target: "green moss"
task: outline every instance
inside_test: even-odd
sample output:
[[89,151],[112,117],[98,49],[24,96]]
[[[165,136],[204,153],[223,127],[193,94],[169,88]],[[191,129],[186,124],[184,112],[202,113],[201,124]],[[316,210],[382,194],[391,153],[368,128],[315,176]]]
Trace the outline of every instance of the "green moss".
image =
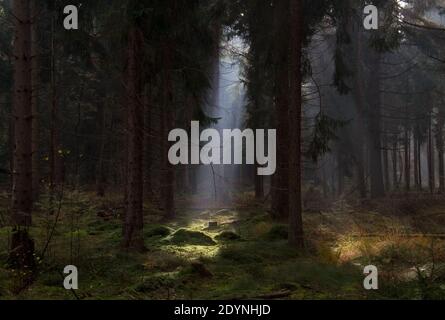
[[162,273],[156,274],[152,276],[143,278],[142,282],[134,286],[134,291],[142,293],[149,293],[161,289],[171,288],[175,287],[178,283],[178,279],[179,273],[177,272],[172,272],[170,273]]
[[162,225],[157,225],[159,226],[151,226],[146,230],[144,230],[144,235],[146,238],[155,237],[165,237],[169,236],[172,232],[172,230],[171,229],[167,227]]
[[211,246],[216,245],[215,241],[210,237],[203,232],[187,230],[188,229],[180,229],[175,232],[167,239],[169,243],[177,245],[194,245]]
[[216,240],[225,241],[232,241],[241,240],[241,236],[234,232],[230,231],[224,231],[215,237]]
[[287,240],[288,238],[288,227],[285,225],[275,225],[266,233],[265,238],[269,240]]

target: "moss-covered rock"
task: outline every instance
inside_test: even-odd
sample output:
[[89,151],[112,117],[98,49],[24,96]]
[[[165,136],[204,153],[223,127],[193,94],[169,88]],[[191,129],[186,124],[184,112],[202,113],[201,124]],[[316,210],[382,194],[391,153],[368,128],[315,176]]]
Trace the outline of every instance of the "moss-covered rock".
[[153,237],[157,237],[157,236],[161,237],[165,237],[169,236],[172,232],[172,230],[171,229],[167,227],[162,225],[157,225],[159,226],[155,226],[151,227],[144,231],[144,236],[148,238]]
[[241,240],[241,236],[234,232],[230,231],[224,231],[215,237],[216,240],[223,241],[236,241]]
[[168,239],[170,243],[178,245],[196,245],[209,246],[216,245],[215,241],[210,237],[203,232],[187,230],[188,229],[179,229],[171,235]]

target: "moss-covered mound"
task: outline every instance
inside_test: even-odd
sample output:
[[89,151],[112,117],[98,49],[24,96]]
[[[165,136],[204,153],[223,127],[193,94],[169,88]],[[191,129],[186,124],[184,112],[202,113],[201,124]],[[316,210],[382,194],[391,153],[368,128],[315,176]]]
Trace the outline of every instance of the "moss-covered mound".
[[169,228],[165,226],[161,225],[156,225],[158,226],[153,226],[144,231],[144,236],[148,238],[155,237],[165,237],[169,236],[172,232],[173,231]]
[[187,230],[188,229],[179,229],[171,235],[168,239],[170,243],[178,245],[196,245],[209,246],[216,245],[215,241],[210,237],[203,232]]
[[241,236],[234,232],[230,231],[224,231],[215,237],[216,240],[223,241],[236,241],[241,240]]

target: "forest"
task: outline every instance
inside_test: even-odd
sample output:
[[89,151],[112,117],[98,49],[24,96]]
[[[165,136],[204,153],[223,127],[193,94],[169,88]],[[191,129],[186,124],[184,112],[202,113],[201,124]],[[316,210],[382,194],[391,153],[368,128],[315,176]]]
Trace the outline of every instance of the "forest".
[[0,300],[445,300],[445,81],[445,0],[0,0]]

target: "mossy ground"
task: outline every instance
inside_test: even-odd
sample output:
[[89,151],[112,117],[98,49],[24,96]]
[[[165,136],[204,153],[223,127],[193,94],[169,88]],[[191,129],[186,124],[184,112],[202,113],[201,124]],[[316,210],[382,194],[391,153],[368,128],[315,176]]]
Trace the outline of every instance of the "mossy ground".
[[[39,273],[33,285],[17,294],[13,294],[18,276],[6,267],[8,240],[11,230],[7,227],[0,228],[0,299],[75,299],[73,294],[63,288],[63,267],[71,263],[79,268],[79,289],[76,294],[82,299],[229,299],[264,298],[281,292],[280,299],[445,299],[445,258],[444,241],[439,238],[406,236],[418,233],[445,233],[445,224],[441,212],[445,212],[445,206],[435,202],[434,207],[425,207],[414,215],[399,215],[376,212],[371,209],[357,209],[341,203],[324,212],[305,214],[304,218],[308,250],[300,252],[289,247],[286,242],[285,225],[273,222],[261,204],[255,204],[248,194],[240,200],[244,204],[232,210],[212,211],[183,210],[173,222],[163,223],[161,213],[149,205],[145,204],[145,241],[148,251],[143,254],[124,252],[119,248],[121,237],[120,203],[117,196],[100,199],[88,193],[73,192],[65,194],[53,237],[44,260],[39,263]],[[34,216],[34,226],[31,233],[36,242],[37,253],[41,252],[49,233],[57,218],[57,209],[54,215],[48,215],[47,203],[43,200]],[[377,265],[380,271],[379,290],[370,292],[363,289],[363,267],[369,264]],[[3,217],[7,217],[7,196],[1,194]],[[197,263],[207,272],[206,277],[195,268]],[[218,227],[208,228],[209,221],[217,221]],[[245,203],[253,204],[246,210]]]

